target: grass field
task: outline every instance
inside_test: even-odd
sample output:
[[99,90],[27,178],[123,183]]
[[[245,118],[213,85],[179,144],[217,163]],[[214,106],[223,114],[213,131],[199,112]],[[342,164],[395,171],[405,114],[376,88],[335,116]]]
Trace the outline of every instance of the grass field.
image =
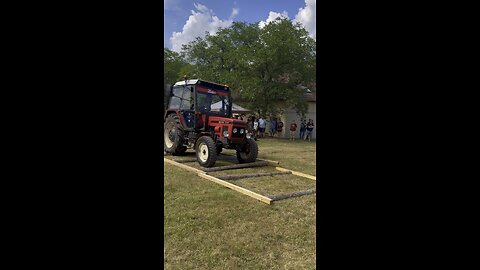
[[[316,241],[316,194],[281,201],[268,205],[199,177],[193,173],[164,162],[165,166],[164,175],[164,269],[316,269],[315,249]],[[315,142],[293,141],[267,138],[258,140],[260,158],[280,161],[280,166],[290,169],[304,172],[315,176]],[[315,181],[290,175],[284,176],[264,177],[231,181],[266,196],[287,192],[310,189],[315,186]],[[237,170],[217,172],[216,175],[237,174]],[[255,168],[241,171],[247,173],[255,171]],[[224,150],[225,154],[235,154],[230,150]],[[226,161],[219,161],[218,165],[226,165]],[[270,171],[274,168],[262,168],[262,171]],[[187,163],[193,167],[199,164]]]

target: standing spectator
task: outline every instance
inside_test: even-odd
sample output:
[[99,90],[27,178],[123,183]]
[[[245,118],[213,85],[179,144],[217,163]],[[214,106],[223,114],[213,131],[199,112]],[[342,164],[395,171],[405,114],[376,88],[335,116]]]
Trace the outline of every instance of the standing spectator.
[[276,118],[271,117],[270,128],[270,133],[271,137],[274,137],[276,132]]
[[292,122],[290,126],[290,138],[294,141],[296,129],[297,129],[297,123],[296,125],[295,120],[292,120]]
[[304,118],[301,122],[300,131],[300,137],[299,137],[302,141],[304,138],[304,137],[306,129],[306,121]]
[[258,123],[258,118],[257,120],[254,116],[253,125],[253,133],[255,141],[257,139]]
[[247,122],[247,132],[252,135],[253,133],[253,122],[251,117],[248,117]]
[[314,124],[312,119],[309,119],[309,120],[306,126],[307,134],[306,132],[305,141],[308,138],[310,142],[311,140]]
[[260,137],[263,138],[264,136],[265,131],[266,127],[266,121],[262,118],[264,117],[260,116],[259,121],[259,127]]
[[282,121],[281,120],[280,118],[279,121],[277,123],[277,132],[279,136],[280,137],[283,130],[283,125],[284,125]]

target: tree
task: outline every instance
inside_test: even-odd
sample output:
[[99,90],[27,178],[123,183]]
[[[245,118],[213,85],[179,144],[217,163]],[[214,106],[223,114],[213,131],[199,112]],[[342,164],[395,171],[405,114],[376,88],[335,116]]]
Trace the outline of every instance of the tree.
[[290,20],[280,18],[261,29],[255,24],[248,24],[240,22],[234,22],[231,27],[219,30],[215,35],[206,34],[205,38],[199,38],[183,47],[182,53],[194,66],[190,67],[190,71],[196,74],[198,78],[227,84],[233,89],[232,94],[235,100],[246,102],[245,106],[258,111],[263,114],[275,114],[279,112],[285,107],[294,107],[300,115],[308,109],[301,86],[312,87],[315,83],[316,42],[308,36],[308,32],[298,24],[294,25]]
[[[164,96],[168,84],[172,84],[182,79],[183,75],[180,73],[184,67],[188,65],[180,54],[177,53],[166,48],[164,48],[164,79],[163,86],[164,84],[163,92]],[[165,104],[167,101],[165,99]],[[166,104],[163,105],[166,106]]]

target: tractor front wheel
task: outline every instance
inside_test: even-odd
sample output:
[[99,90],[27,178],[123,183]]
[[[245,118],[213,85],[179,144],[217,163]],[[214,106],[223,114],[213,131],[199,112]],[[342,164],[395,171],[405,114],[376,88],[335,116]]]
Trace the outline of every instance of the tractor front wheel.
[[212,167],[215,163],[217,159],[217,152],[216,145],[214,141],[211,137],[206,136],[202,136],[197,140],[195,148],[196,150],[196,155],[198,163],[203,167]]
[[255,162],[258,156],[258,146],[255,140],[251,138],[245,142],[245,144],[240,147],[240,150],[237,149],[237,158],[240,164],[241,163],[248,163]]

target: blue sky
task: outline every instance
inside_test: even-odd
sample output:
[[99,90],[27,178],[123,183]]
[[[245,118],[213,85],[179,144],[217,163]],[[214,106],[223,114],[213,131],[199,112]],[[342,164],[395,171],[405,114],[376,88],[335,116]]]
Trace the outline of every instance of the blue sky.
[[304,26],[313,38],[316,38],[316,0],[164,0],[164,47],[179,51],[182,45],[190,41],[208,31],[213,34],[220,27],[226,27],[230,26],[232,22],[237,21],[252,23],[262,22],[261,26],[273,20],[277,17],[288,17],[291,21],[300,22]]

